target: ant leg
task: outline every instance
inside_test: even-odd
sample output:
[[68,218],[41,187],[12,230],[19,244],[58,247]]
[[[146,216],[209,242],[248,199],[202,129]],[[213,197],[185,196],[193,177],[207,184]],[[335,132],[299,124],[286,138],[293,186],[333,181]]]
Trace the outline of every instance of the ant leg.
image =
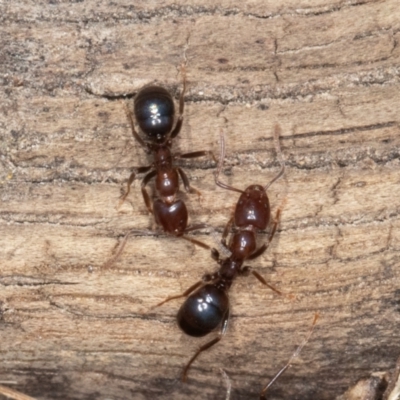
[[[197,244],[207,250],[211,250],[211,258],[219,263],[221,263],[220,253],[219,252],[216,248],[212,248],[212,247],[196,240],[194,241],[192,241],[192,238],[190,238],[183,236],[184,239],[193,242],[195,244]],[[205,275],[208,276],[210,275]]]
[[244,266],[240,271],[240,275],[244,276],[248,276],[251,272],[261,283],[269,288],[279,295],[284,296],[284,295],[281,291],[277,289],[273,286],[268,283],[259,273],[255,271],[249,266]]
[[141,185],[141,189],[143,198],[146,206],[149,212],[152,214],[153,212],[151,205],[151,202],[150,197],[146,189],[146,187],[149,182],[152,178],[156,176],[157,172],[156,170],[151,170],[143,179]]
[[127,183],[127,189],[125,193],[121,198],[119,204],[117,208],[118,208],[123,204],[127,197],[130,192],[130,188],[134,180],[135,180],[136,174],[144,173],[149,171],[153,166],[151,165],[152,166],[148,166],[135,168],[135,171],[131,173]]
[[193,225],[186,228],[184,232],[187,233],[195,230],[208,228],[209,226],[209,225],[202,223],[201,224]]
[[[183,235],[184,236],[179,236],[186,240],[207,250],[211,250],[212,256],[215,260],[213,254],[213,250],[215,250],[208,245],[194,238]],[[192,231],[200,229],[209,228],[210,226],[206,224],[202,223],[202,224],[193,225],[186,228],[184,232],[184,234],[185,234]]]
[[219,180],[219,175],[220,175],[225,157],[225,143],[224,134],[221,129],[220,136],[220,155],[217,167],[217,171],[214,173],[214,177],[216,185],[222,188],[229,190],[238,192],[242,194],[244,193],[242,190],[235,188],[224,183]]
[[123,239],[121,244],[116,254],[101,267],[101,269],[107,269],[111,267],[118,259],[122,253],[125,246],[127,242],[128,238],[132,232],[128,232]]
[[277,123],[274,128],[274,139],[275,147],[278,158],[281,165],[281,168],[277,175],[266,185],[265,185],[264,189],[266,190],[285,173],[285,163],[279,141],[281,130],[280,126]]
[[184,238],[182,239],[186,240],[207,250],[210,250],[211,248],[210,246],[196,239],[183,235],[179,237]]
[[211,156],[211,157],[215,162],[217,161],[212,151],[195,151],[197,152],[193,152],[181,154],[176,154],[174,155],[174,159],[188,159],[200,157],[205,156]]
[[296,300],[296,296],[292,294],[288,294],[284,293],[277,289],[266,281],[259,273],[255,271],[249,266],[246,266],[241,269],[240,274],[244,276],[248,276],[251,272],[261,283],[269,288],[277,294],[281,296],[285,297],[292,301]]
[[[273,227],[270,234],[267,242],[258,249],[253,252],[247,259],[248,260],[254,259],[259,256],[266,251],[274,236],[279,222],[281,210],[278,208]],[[240,274],[247,276],[251,272],[260,282],[281,296],[285,296],[283,293],[271,285],[267,283],[267,281],[257,272],[252,270],[250,266],[246,266],[241,269]],[[287,295],[291,298],[294,297],[291,295]]]
[[251,260],[258,257],[259,256],[265,252],[269,246],[276,232],[277,226],[279,222],[281,211],[282,210],[278,209],[276,214],[274,223],[270,234],[269,235],[267,242],[258,249],[253,252],[247,259],[247,260]]
[[136,173],[134,172],[132,172],[128,180],[127,184],[127,188],[125,193],[121,198],[117,207],[118,210],[124,202],[130,191],[130,188],[136,176]]
[[[143,235],[149,235],[150,232],[146,231],[139,230],[133,229],[126,234],[121,243],[118,250],[114,256],[109,260],[101,266],[101,269],[107,269],[111,267],[119,258],[122,253],[130,235],[134,233],[135,233]],[[150,233],[153,234],[153,232]]]
[[191,286],[185,291],[181,294],[167,297],[166,299],[151,308],[153,309],[162,305],[172,300],[184,297],[186,297],[195,290],[199,287],[203,285],[204,282],[202,281],[198,281],[198,282]]
[[181,70],[183,82],[183,88],[180,95],[179,102],[179,112],[177,121],[175,127],[171,133],[169,138],[175,138],[179,133],[181,129],[183,121],[184,103],[184,95],[186,91],[186,74],[185,65],[183,64],[182,63]]
[[177,167],[177,169],[182,180],[186,191],[190,193],[197,193],[198,196],[201,196],[201,192],[191,186],[188,178],[184,171],[179,167]]
[[228,246],[226,242],[226,239],[232,227],[234,218],[232,216],[228,222],[225,227],[222,235],[221,242],[224,247],[228,249]]
[[148,148],[147,144],[139,135],[135,129],[133,117],[131,112],[127,105],[125,103],[125,111],[128,118],[131,126],[131,130],[134,137],[139,143],[141,146],[147,150]]
[[319,317],[318,313],[314,314],[314,319],[310,330],[307,336],[304,340],[297,348],[283,368],[282,368],[262,390],[260,393],[260,400],[264,400],[266,399],[265,395],[267,391],[273,384],[291,365],[294,359],[299,355],[303,348],[309,340],[312,334],[317,321]]
[[186,383],[188,371],[191,365],[202,352],[207,350],[219,342],[225,334],[227,329],[229,318],[229,310],[228,310],[225,315],[223,319],[221,329],[217,337],[210,341],[205,344],[199,348],[189,361],[185,367],[182,373],[182,381]]

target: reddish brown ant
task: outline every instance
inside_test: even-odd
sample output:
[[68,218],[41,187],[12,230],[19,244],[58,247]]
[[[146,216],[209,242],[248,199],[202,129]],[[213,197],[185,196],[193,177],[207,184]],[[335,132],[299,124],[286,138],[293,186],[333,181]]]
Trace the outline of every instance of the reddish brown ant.
[[[124,202],[130,192],[131,186],[137,174],[146,173],[141,183],[141,190],[145,205],[150,213],[154,215],[156,224],[162,228],[165,233],[180,237],[204,248],[209,249],[207,245],[193,238],[184,237],[184,233],[197,229],[204,228],[204,223],[188,227],[188,212],[184,201],[176,198],[179,190],[179,179],[181,179],[187,192],[194,192],[200,195],[199,191],[190,186],[188,177],[180,167],[175,165],[175,161],[179,159],[189,159],[209,155],[215,160],[214,154],[210,151],[199,151],[181,154],[173,154],[171,148],[173,139],[178,135],[182,128],[184,107],[184,97],[186,89],[186,83],[185,64],[180,68],[183,78],[183,87],[179,99],[179,111],[177,120],[174,127],[175,111],[175,105],[171,95],[164,87],[151,85],[145,87],[138,92],[134,100],[134,115],[140,130],[147,138],[142,138],[135,129],[135,123],[131,112],[126,106],[126,112],[130,123],[133,136],[148,154],[152,154],[154,160],[149,166],[136,167],[129,177],[125,194],[121,198],[119,206]],[[132,230],[124,238],[116,254],[104,264],[102,268],[109,268],[120,256],[131,233],[136,232],[147,235],[149,231]],[[155,177],[155,188],[158,196],[152,203],[146,186]]]
[[[179,190],[179,179],[181,179],[186,191],[200,193],[190,185],[188,177],[182,169],[173,162],[179,159],[187,159],[210,155],[214,158],[212,151],[199,151],[182,154],[173,154],[171,148],[173,139],[180,133],[183,121],[184,103],[184,96],[186,89],[186,78],[183,65],[182,69],[183,81],[183,87],[179,100],[179,114],[174,128],[175,110],[174,102],[171,95],[165,88],[158,86],[148,86],[139,91],[134,100],[134,115],[140,130],[147,138],[143,139],[136,130],[132,114],[128,108],[127,113],[130,123],[133,136],[148,154],[153,154],[154,161],[150,165],[135,168],[128,179],[127,190],[121,199],[120,204],[124,202],[130,191],[130,187],[138,173],[146,173],[141,183],[141,189],[144,202],[149,212],[153,214],[156,222],[165,232],[177,236],[181,236],[187,231],[188,213],[185,203],[176,197]],[[157,197],[152,203],[145,186],[154,178]]]
[[[254,259],[266,251],[276,232],[280,214],[280,208],[277,212],[275,219],[272,224],[267,242],[258,248],[256,244],[256,236],[258,232],[264,230],[271,224],[271,212],[268,197],[266,191],[270,185],[283,175],[285,166],[279,144],[279,127],[275,126],[275,143],[281,166],[279,173],[265,186],[257,185],[251,185],[243,191],[220,181],[219,177],[225,156],[225,148],[224,137],[221,133],[221,147],[219,163],[215,178],[216,184],[222,188],[241,193],[233,216],[228,222],[223,232],[221,243],[232,255],[222,259],[216,249],[211,249],[212,256],[219,264],[219,270],[212,274],[207,274],[203,276],[202,280],[194,284],[182,294],[170,297],[157,305],[159,306],[170,300],[185,297],[186,299],[180,308],[177,317],[178,324],[183,331],[190,336],[199,337],[205,336],[220,327],[219,335],[200,347],[186,365],[182,374],[182,381],[186,380],[188,371],[191,365],[200,354],[220,341],[226,332],[229,319],[229,299],[228,292],[234,280],[240,275],[246,276],[251,272],[259,281],[279,294],[283,294],[268,283],[262,276],[248,266],[242,266],[245,261]],[[226,240],[232,229],[229,245]]]

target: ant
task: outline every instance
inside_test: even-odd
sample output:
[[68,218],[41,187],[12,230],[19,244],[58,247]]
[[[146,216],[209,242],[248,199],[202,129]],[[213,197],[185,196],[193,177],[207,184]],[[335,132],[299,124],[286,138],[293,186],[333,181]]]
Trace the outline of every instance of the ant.
[[[219,270],[212,274],[207,274],[203,276],[202,280],[194,284],[181,294],[169,297],[157,305],[158,306],[176,298],[187,297],[177,313],[178,326],[187,334],[194,337],[202,337],[214,331],[220,326],[218,336],[206,343],[199,348],[186,365],[182,373],[182,380],[186,381],[188,371],[191,365],[202,352],[210,348],[220,341],[226,332],[230,315],[228,290],[238,275],[246,276],[252,273],[262,284],[267,286],[277,293],[283,295],[279,290],[268,284],[262,276],[248,266],[242,266],[245,261],[255,259],[266,251],[275,234],[280,216],[280,208],[277,212],[275,219],[272,224],[267,242],[257,249],[256,236],[258,232],[264,230],[271,224],[271,211],[266,190],[278,179],[284,174],[285,166],[279,144],[279,125],[275,126],[275,145],[280,160],[281,168],[278,174],[265,186],[257,185],[250,185],[243,191],[220,181],[219,177],[225,156],[225,146],[224,137],[221,132],[220,151],[220,157],[217,170],[215,174],[215,182],[219,187],[240,193],[233,216],[228,222],[222,234],[221,244],[232,254],[225,258],[221,258],[216,248],[211,249],[212,258],[219,264]],[[229,243],[227,245],[227,236],[233,228]]]
[[[167,233],[177,236],[182,236],[187,231],[188,213],[185,203],[180,199],[176,198],[179,188],[179,178],[181,179],[187,192],[194,192],[200,195],[199,191],[190,186],[189,179],[183,170],[174,164],[174,160],[195,158],[207,155],[214,157],[212,151],[199,151],[182,154],[173,154],[171,148],[173,139],[178,135],[182,128],[184,107],[184,96],[186,89],[186,74],[182,65],[183,87],[179,100],[179,111],[177,120],[174,127],[175,111],[175,105],[171,95],[164,87],[151,85],[140,90],[134,98],[134,115],[140,130],[147,138],[143,139],[136,130],[134,121],[131,111],[127,108],[126,110],[133,136],[148,154],[153,154],[154,161],[149,165],[135,168],[128,179],[127,190],[121,199],[120,205],[124,202],[130,191],[131,186],[137,174],[146,173],[141,183],[141,189],[144,202],[149,212],[154,215],[156,223]],[[152,205],[146,186],[154,177],[157,196]],[[190,231],[198,227],[190,227]],[[194,239],[189,239],[198,244]]]

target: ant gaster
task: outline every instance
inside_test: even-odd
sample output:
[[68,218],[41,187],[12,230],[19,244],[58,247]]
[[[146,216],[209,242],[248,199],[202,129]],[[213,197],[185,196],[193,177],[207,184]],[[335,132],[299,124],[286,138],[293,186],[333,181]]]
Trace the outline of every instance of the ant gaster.
[[[266,282],[264,278],[248,266],[243,266],[245,261],[254,259],[266,251],[276,231],[280,214],[279,208],[272,224],[267,242],[258,248],[256,244],[256,236],[258,232],[264,230],[270,225],[271,213],[269,201],[266,191],[270,185],[283,175],[285,168],[279,144],[279,127],[275,126],[275,143],[281,166],[279,173],[265,186],[257,185],[250,185],[243,191],[219,181],[219,177],[225,156],[224,137],[221,133],[221,147],[219,163],[215,178],[216,184],[222,188],[240,193],[233,216],[227,224],[223,232],[221,243],[232,255],[222,259],[217,250],[212,248],[212,256],[218,263],[220,267],[216,273],[204,275],[201,281],[194,284],[182,294],[170,297],[163,301],[158,306],[175,298],[187,297],[179,310],[177,317],[178,324],[183,331],[190,336],[199,337],[205,336],[220,327],[219,335],[200,347],[184,368],[181,380],[186,381],[188,370],[199,354],[213,346],[221,340],[227,329],[229,318],[229,299],[228,292],[233,282],[238,275],[247,275],[251,272],[259,281],[281,295],[282,293]],[[233,228],[229,243],[227,245],[227,236]]]
[[[171,95],[165,88],[158,86],[148,86],[139,91],[134,100],[134,115],[141,132],[145,135],[145,140],[136,131],[132,114],[127,108],[127,113],[130,123],[133,136],[146,151],[153,154],[153,163],[147,166],[137,167],[129,178],[126,192],[121,199],[120,204],[124,202],[130,191],[130,187],[138,173],[146,173],[141,183],[141,189],[143,198],[148,211],[153,214],[156,222],[167,233],[177,236],[181,236],[187,231],[188,213],[185,203],[176,197],[179,190],[179,178],[181,179],[186,191],[200,193],[190,185],[188,177],[182,169],[173,162],[178,159],[189,159],[209,155],[213,156],[211,151],[199,151],[182,154],[173,154],[171,150],[172,141],[179,133],[182,127],[184,107],[184,96],[186,88],[186,80],[184,71],[182,66],[183,82],[183,87],[179,100],[179,114],[174,128],[175,110],[174,102]],[[155,177],[155,188],[158,196],[151,205],[150,196],[146,189],[147,184]],[[190,241],[201,245],[195,239]]]

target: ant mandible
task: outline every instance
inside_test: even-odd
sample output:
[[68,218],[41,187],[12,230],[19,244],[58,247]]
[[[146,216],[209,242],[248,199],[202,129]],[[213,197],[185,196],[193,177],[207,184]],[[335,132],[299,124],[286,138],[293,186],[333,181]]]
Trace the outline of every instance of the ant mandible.
[[[221,146],[219,163],[215,178],[216,184],[222,188],[241,193],[233,216],[228,222],[223,232],[221,243],[232,255],[222,259],[216,249],[211,249],[212,258],[217,261],[220,267],[216,273],[204,275],[201,281],[197,282],[180,295],[172,296],[157,305],[159,306],[171,300],[183,297],[187,297],[177,313],[178,326],[187,334],[194,337],[202,337],[214,331],[220,326],[220,331],[216,337],[199,348],[184,368],[181,380],[186,381],[188,371],[191,365],[200,354],[220,341],[226,332],[229,319],[229,299],[228,292],[233,282],[238,275],[247,276],[251,272],[259,281],[281,295],[280,291],[268,284],[262,276],[248,266],[243,266],[245,261],[255,259],[266,251],[275,234],[280,216],[280,209],[278,209],[266,243],[258,248],[256,244],[256,236],[258,232],[264,230],[271,224],[271,211],[268,197],[266,191],[272,184],[284,174],[285,166],[279,144],[279,126],[275,125],[275,145],[280,160],[281,168],[278,174],[265,186],[257,185],[250,185],[243,191],[220,181],[219,177],[225,156],[225,146],[224,137],[221,132]],[[228,245],[226,240],[233,227],[233,231]]]
[[[195,192],[200,195],[199,191],[190,186],[189,179],[183,170],[173,162],[178,159],[187,159],[210,155],[214,158],[212,151],[199,151],[182,154],[173,154],[171,150],[172,140],[178,135],[182,128],[184,107],[184,96],[186,89],[186,75],[183,65],[181,69],[183,77],[183,87],[179,100],[179,112],[175,127],[173,127],[175,116],[175,108],[172,96],[166,89],[160,86],[147,86],[140,90],[134,100],[134,115],[141,132],[145,135],[146,139],[142,138],[136,130],[132,114],[127,107],[127,113],[133,136],[148,154],[152,153],[154,161],[150,165],[135,168],[128,179],[127,190],[121,199],[120,205],[124,202],[130,191],[130,187],[138,173],[146,173],[141,183],[141,192],[148,211],[153,214],[156,222],[167,233],[177,236],[181,236],[187,231],[188,213],[185,203],[176,197],[179,190],[179,178],[181,179],[187,192]],[[155,186],[158,196],[152,204],[146,186],[155,177]]]

